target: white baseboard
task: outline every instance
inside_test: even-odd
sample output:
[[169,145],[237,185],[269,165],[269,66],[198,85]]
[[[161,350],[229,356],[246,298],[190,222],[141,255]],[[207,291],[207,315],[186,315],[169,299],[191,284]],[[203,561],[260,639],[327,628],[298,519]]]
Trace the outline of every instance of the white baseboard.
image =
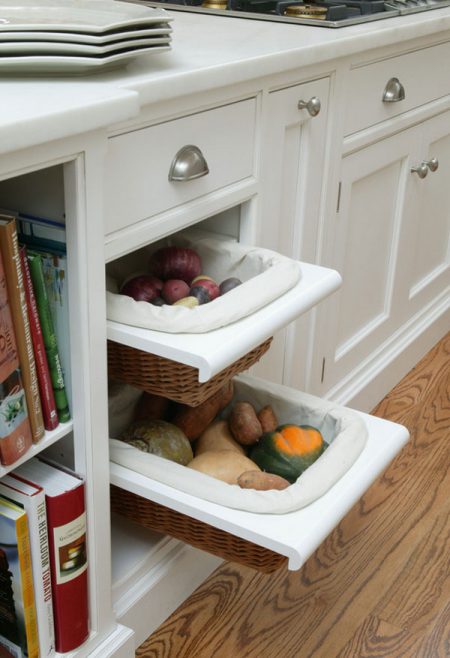
[[162,624],[183,601],[222,563],[221,559],[198,550],[179,542],[177,546],[128,592],[114,604],[117,618],[120,623],[134,631],[135,648],[137,647]]

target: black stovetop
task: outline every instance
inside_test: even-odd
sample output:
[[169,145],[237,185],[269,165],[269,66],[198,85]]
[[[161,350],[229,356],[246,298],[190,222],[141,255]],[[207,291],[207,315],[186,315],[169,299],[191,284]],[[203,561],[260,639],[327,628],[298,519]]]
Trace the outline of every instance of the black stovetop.
[[[359,23],[389,18],[411,13],[415,13],[443,7],[450,5],[450,0],[325,0],[317,2],[311,2],[299,0],[222,0],[223,6],[219,8],[215,6],[203,6],[206,0],[145,0],[145,4],[181,11],[205,13],[230,17],[246,18],[273,21],[324,27],[343,27]],[[304,14],[312,7],[311,16],[299,15],[301,16],[284,15],[288,7],[290,12],[299,9]],[[316,18],[312,12],[317,8],[321,8],[323,12],[323,18]],[[218,0],[212,0],[213,4],[218,5]]]

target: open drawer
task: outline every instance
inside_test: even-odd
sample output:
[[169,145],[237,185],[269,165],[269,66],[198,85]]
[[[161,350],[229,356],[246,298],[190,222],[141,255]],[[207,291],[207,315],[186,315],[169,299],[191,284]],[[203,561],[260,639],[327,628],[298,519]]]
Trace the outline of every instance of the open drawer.
[[[126,515],[138,522],[165,532],[197,547],[231,560],[235,560],[264,572],[270,572],[288,562],[288,569],[298,570],[301,566],[385,468],[408,440],[408,431],[400,425],[362,413],[349,411],[363,421],[367,429],[368,437],[360,454],[344,474],[322,495],[313,502],[293,512],[281,514],[254,513],[223,506],[174,488],[116,463],[110,464],[113,510]],[[286,398],[294,411],[303,394],[288,388],[263,382],[255,378],[245,377],[246,384],[266,393],[270,404],[270,394]]]
[[180,333],[176,334],[136,327],[109,320],[107,322],[107,337],[111,341],[198,369],[198,382],[206,382],[271,337],[274,333],[313,307],[323,299],[340,287],[341,276],[334,270],[315,265],[301,263],[302,276],[296,285],[275,300],[251,314],[233,323],[205,333]]

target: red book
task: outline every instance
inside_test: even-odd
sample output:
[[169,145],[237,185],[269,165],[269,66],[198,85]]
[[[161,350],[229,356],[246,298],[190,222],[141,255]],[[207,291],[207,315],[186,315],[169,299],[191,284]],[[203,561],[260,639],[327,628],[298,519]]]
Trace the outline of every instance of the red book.
[[17,346],[9,300],[6,280],[2,257],[0,251],[0,464],[11,465],[20,457],[28,451],[32,444],[32,437],[31,428],[28,416],[25,391],[22,383]]
[[33,458],[17,468],[14,473],[43,488],[45,492],[52,580],[53,603],[56,645],[56,651],[62,653],[77,649],[87,638],[89,633],[88,618],[88,592],[86,536],[86,517],[84,493],[84,481],[76,475],[68,472],[55,465]]
[[59,422],[48,364],[38,311],[35,298],[29,266],[26,253],[26,247],[20,247],[20,255],[28,313],[29,313],[31,334],[36,365],[40,396],[45,429],[52,430],[58,426]]

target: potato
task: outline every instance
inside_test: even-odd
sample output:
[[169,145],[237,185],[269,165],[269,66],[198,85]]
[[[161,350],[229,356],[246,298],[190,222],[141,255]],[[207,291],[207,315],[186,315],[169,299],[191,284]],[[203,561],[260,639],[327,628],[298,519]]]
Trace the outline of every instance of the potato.
[[282,490],[291,485],[287,480],[280,476],[260,471],[262,472],[251,470],[245,472],[240,475],[237,482],[240,487],[246,489],[253,489],[262,491],[269,490]]
[[235,441],[229,430],[227,421],[223,420],[215,420],[209,425],[196,442],[195,451],[195,457],[207,451],[232,450],[241,454],[245,454],[244,448]]
[[267,405],[256,414],[261,424],[262,429],[263,433],[275,431],[279,424],[278,420],[271,406]]
[[188,284],[184,281],[180,279],[168,279],[164,284],[161,291],[161,296],[167,304],[172,304],[183,298],[189,296],[189,288]]
[[259,421],[254,407],[249,402],[238,402],[233,406],[229,419],[228,418],[230,431],[237,442],[243,445],[251,445],[256,444],[263,433],[260,421]]
[[192,407],[185,405],[180,405],[172,421],[176,425],[181,429],[190,441],[197,439],[214,419],[219,412],[229,403],[233,396],[233,385],[231,380],[220,389],[206,400],[196,407]]
[[222,450],[220,451],[209,451],[195,457],[187,466],[187,467],[205,474],[230,484],[237,484],[238,479],[241,474],[247,471],[260,471],[259,467],[248,458],[232,450]]

